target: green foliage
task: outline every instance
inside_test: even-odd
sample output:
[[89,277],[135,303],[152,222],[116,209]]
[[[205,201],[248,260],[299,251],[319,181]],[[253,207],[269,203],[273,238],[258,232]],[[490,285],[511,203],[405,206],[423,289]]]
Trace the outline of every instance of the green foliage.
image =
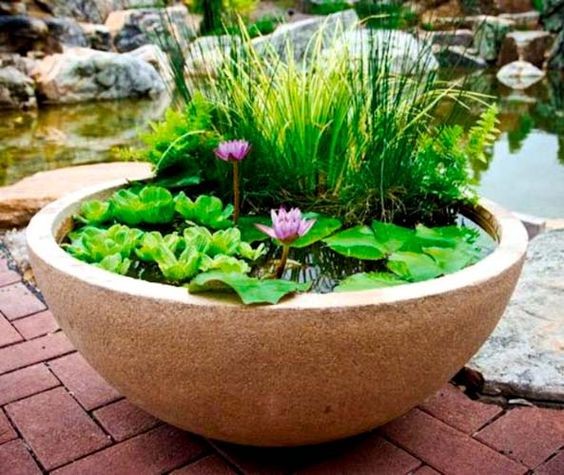
[[370,227],[366,226],[357,226],[352,228],[342,231],[324,240],[325,243],[334,251],[347,257],[351,257],[359,259],[370,260],[380,260],[386,255],[378,243],[374,233]]
[[313,227],[309,230],[307,234],[299,238],[292,243],[290,247],[299,248],[303,248],[311,245],[329,236],[342,227],[342,222],[338,219],[320,215],[316,213],[305,213],[303,218],[310,219],[316,219]]
[[120,189],[112,195],[110,201],[113,212],[113,217],[120,222],[132,226],[138,225],[142,223],[155,224],[170,223],[174,215],[174,203],[172,194],[166,188],[154,186],[146,186],[139,189]]
[[200,195],[194,202],[182,192],[175,197],[175,209],[182,217],[192,223],[208,227],[214,229],[224,229],[233,225],[231,218],[233,213],[233,205],[229,204],[224,208],[221,200],[217,197],[205,195]]
[[192,247],[187,247],[177,256],[167,246],[161,246],[156,249],[154,259],[163,275],[168,281],[175,282],[182,282],[188,280],[198,273],[200,266],[202,262],[203,256],[198,250]]
[[404,280],[412,282],[416,282],[435,278],[443,273],[440,267],[431,256],[414,252],[396,252],[389,257],[387,264],[388,269]]
[[275,304],[279,302],[282,297],[291,293],[308,291],[310,283],[300,283],[278,279],[273,279],[263,280],[247,276],[239,273],[207,272],[199,275],[190,282],[189,291],[193,293],[215,290],[228,287],[234,290],[239,296],[244,304],[255,304],[266,303]]
[[94,225],[103,223],[112,219],[112,212],[110,203],[106,201],[96,200],[92,200],[81,203],[80,212],[76,218],[80,221],[86,224],[90,224]]
[[360,18],[363,19],[366,25],[372,28],[387,29],[404,29],[417,23],[417,14],[407,7],[403,5],[401,0],[382,1],[380,0],[361,0],[355,3],[355,8]]
[[323,15],[327,15],[335,13],[341,11],[346,10],[351,8],[351,4],[346,1],[340,0],[325,0],[320,3],[312,3],[310,9],[312,14]]
[[468,136],[466,146],[464,150],[469,160],[474,161],[480,161],[487,164],[487,158],[484,152],[492,147],[500,131],[497,128],[498,119],[497,118],[499,111],[497,106],[494,103],[483,112],[475,125],[471,127]]
[[147,262],[156,261],[158,257],[159,248],[166,248],[174,254],[182,250],[186,247],[184,240],[176,233],[167,234],[163,237],[161,233],[156,231],[151,232],[146,232],[138,242],[138,246],[135,251],[136,256],[141,260]]
[[158,183],[168,187],[193,185],[198,183],[204,178],[209,178],[215,169],[216,161],[213,155],[213,150],[219,141],[219,137],[212,127],[212,117],[213,107],[200,93],[195,93],[186,105],[184,110],[169,109],[165,114],[164,120],[150,124],[150,131],[140,136],[146,147],[141,152],[140,158],[153,164],[158,178]]
[[118,254],[124,259],[130,257],[143,233],[140,230],[117,224],[107,229],[102,229],[90,226],[85,227],[78,231],[69,234],[70,243],[64,245],[67,252],[81,260],[92,263],[100,263],[104,258]]
[[370,272],[366,273],[358,273],[350,276],[341,281],[339,285],[335,287],[334,292],[342,292],[366,290],[395,286],[406,283],[406,281],[392,273],[386,272]]
[[200,266],[200,270],[203,272],[213,271],[217,271],[225,273],[234,273],[245,274],[250,271],[249,265],[244,261],[231,256],[221,255],[216,255],[213,259],[206,255]]
[[123,258],[121,254],[117,253],[104,257],[99,263],[95,263],[94,265],[105,270],[115,273],[123,275],[127,274],[130,268],[132,261],[127,258]]

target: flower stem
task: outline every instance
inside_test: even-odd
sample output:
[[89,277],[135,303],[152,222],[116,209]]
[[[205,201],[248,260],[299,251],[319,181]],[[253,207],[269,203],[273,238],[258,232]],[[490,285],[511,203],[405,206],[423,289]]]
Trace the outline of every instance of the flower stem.
[[288,257],[290,249],[290,245],[283,245],[281,258],[280,258],[276,271],[276,276],[277,278],[281,278],[284,272]]
[[240,199],[239,176],[239,164],[237,160],[232,160],[233,166],[233,181],[234,211],[233,218],[234,224],[237,224],[240,212]]

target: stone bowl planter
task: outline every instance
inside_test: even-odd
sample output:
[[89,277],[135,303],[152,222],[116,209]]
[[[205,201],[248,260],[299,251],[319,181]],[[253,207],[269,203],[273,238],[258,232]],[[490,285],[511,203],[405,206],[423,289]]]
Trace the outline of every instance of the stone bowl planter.
[[27,233],[33,271],[51,309],[67,336],[93,367],[133,403],[172,425],[215,439],[260,446],[290,446],[326,442],[367,431],[401,415],[435,392],[473,356],[498,323],[519,276],[528,243],[524,227],[515,217],[486,201],[467,213],[500,242],[495,251],[480,262],[454,274],[420,283],[376,290],[329,294],[301,294],[270,306],[245,306],[228,296],[190,295],[186,289],[115,275],[72,258],[58,246],[82,200],[105,197],[124,182],[116,182],[70,195],[44,208],[31,221]]

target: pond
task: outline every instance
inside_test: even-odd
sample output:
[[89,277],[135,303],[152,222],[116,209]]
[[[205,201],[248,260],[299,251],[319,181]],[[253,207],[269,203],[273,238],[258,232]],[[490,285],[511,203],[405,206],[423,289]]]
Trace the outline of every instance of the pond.
[[[544,217],[564,217],[564,84],[559,73],[549,75],[546,79],[525,91],[513,91],[498,83],[493,72],[480,72],[466,77],[467,89],[499,97],[501,134],[487,163],[473,164],[475,176],[479,183],[480,193],[512,210]],[[116,151],[122,145],[136,145],[138,133],[151,121],[161,117],[168,104],[167,97],[159,101],[119,101],[46,108],[35,112],[2,112],[0,124],[0,184],[10,184],[34,172],[72,165],[115,160],[120,158]],[[476,118],[479,110],[472,110],[464,116]]]

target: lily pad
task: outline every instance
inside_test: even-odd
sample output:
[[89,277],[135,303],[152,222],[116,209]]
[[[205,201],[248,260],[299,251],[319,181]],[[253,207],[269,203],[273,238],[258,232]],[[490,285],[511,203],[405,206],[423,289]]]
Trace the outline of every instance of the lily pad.
[[379,244],[371,228],[367,226],[358,226],[336,233],[323,241],[334,251],[347,257],[351,257],[359,259],[370,260],[379,260],[385,257],[385,252]]
[[334,290],[334,292],[341,292],[365,290],[395,286],[407,283],[407,282],[396,275],[388,272],[370,272],[368,273],[360,273],[354,274],[344,279]]
[[387,265],[388,269],[401,278],[411,282],[417,282],[435,278],[444,273],[440,266],[436,262],[433,258],[428,255],[412,252],[396,252],[390,256]]

